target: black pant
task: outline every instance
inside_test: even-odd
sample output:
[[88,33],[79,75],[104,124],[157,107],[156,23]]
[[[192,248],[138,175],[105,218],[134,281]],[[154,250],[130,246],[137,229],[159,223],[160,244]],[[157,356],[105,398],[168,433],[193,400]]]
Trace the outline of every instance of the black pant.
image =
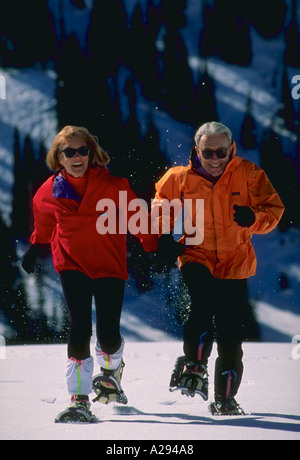
[[229,374],[232,381],[230,395],[234,396],[237,392],[242,378],[243,370],[242,356],[243,324],[246,315],[247,297],[247,279],[218,279],[213,277],[207,267],[197,263],[186,263],[181,270],[182,274],[189,291],[191,301],[189,318],[184,325],[184,353],[189,361],[200,362],[206,365],[212,350],[214,339],[216,339],[218,355],[215,365],[215,394],[221,397],[225,396]]
[[98,342],[101,348],[105,353],[112,354],[118,350],[121,344],[120,325],[121,312],[123,303],[125,282],[123,280],[115,278],[102,278],[92,279],[80,272],[68,270],[60,273],[61,281],[64,295],[70,315],[70,329],[68,343],[68,358],[72,357],[82,361],[90,356],[90,341],[92,334],[92,299],[94,296],[96,312],[96,332]]

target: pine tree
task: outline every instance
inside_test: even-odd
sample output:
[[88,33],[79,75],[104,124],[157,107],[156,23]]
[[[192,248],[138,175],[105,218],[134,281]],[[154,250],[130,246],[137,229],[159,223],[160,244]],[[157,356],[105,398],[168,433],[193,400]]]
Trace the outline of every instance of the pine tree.
[[252,107],[251,94],[249,94],[247,101],[245,113],[241,129],[241,144],[244,149],[253,149],[257,147],[257,135],[256,124],[252,112]]
[[151,9],[153,15],[147,10],[146,20],[144,20],[143,13],[140,5],[138,2],[132,15],[129,33],[129,45],[126,54],[126,58],[125,65],[131,68],[136,79],[141,83],[143,95],[150,99],[159,100],[160,96],[159,68],[158,63],[158,52],[155,43],[158,30],[160,23],[159,15],[156,9]]
[[93,114],[93,105],[90,98],[90,79],[89,68],[87,58],[79,45],[77,36],[72,33],[69,37],[63,40],[57,64],[57,89],[56,91],[58,122],[60,129],[66,125],[70,125],[89,126],[90,119]]
[[154,124],[152,111],[149,109],[147,126],[147,130],[142,139],[141,150],[143,159],[145,182],[146,185],[143,192],[142,198],[144,198],[150,207],[151,200],[155,194],[155,184],[159,179],[166,172],[166,168],[170,166],[167,160],[165,152],[161,149],[159,132]]
[[289,25],[285,29],[285,34],[286,48],[284,56],[284,61],[285,65],[295,67],[300,67],[300,35],[298,23],[297,18],[298,18],[297,9],[297,0],[291,0],[292,4],[291,13],[291,20]]
[[23,153],[21,151],[19,130],[15,127],[14,134],[13,148],[14,154],[14,166],[13,170],[14,178],[14,183],[12,191],[12,202],[11,225],[11,235],[14,241],[18,238],[26,239],[29,231],[29,219],[28,214],[27,201],[28,179],[24,173]]
[[202,124],[209,121],[217,121],[218,119],[216,103],[215,94],[215,88],[214,81],[212,77],[207,70],[207,63],[205,63],[202,71],[199,65],[197,73],[197,81],[195,87],[194,99],[192,111],[192,116],[191,121],[194,127],[197,128]]
[[253,0],[250,2],[248,2],[243,6],[247,12],[249,18],[251,22],[257,30],[264,38],[269,39],[273,38],[278,37],[282,30],[284,25],[287,11],[287,3],[283,0],[278,0],[269,4],[268,3],[268,7],[262,8],[262,4],[261,0]]
[[120,136],[117,157],[111,162],[110,169],[113,172],[129,179],[131,185],[135,191],[139,196],[141,189],[143,186],[143,181],[139,173],[140,173],[142,162],[140,155],[141,135],[136,109],[136,98],[135,81],[131,76],[125,81],[124,93],[127,97],[128,103],[128,115],[120,131]]
[[0,288],[1,308],[5,321],[9,326],[7,343],[14,343],[18,341],[26,339],[28,336],[29,325],[27,299],[25,293],[24,284],[21,276],[17,258],[16,243],[15,236],[12,232],[12,227],[7,227],[0,215],[0,231],[1,235],[0,244],[0,253],[1,251],[0,266],[1,275],[0,282]]
[[278,113],[278,116],[282,117],[287,128],[294,131],[296,121],[295,116],[295,112],[294,103],[291,92],[291,88],[287,73],[286,67],[284,65],[282,72],[281,100],[281,107]]
[[103,0],[97,0],[94,4],[91,15],[89,31],[88,32],[89,54],[92,65],[92,69],[97,73],[100,67],[101,74],[105,68],[106,76],[116,76],[116,72],[118,65],[122,62],[127,49],[127,20],[126,11],[122,0],[115,0],[111,1]]
[[200,54],[205,57],[212,55],[217,55],[226,62],[243,66],[250,65],[252,57],[252,51],[249,30],[249,21],[247,13],[247,7],[238,0],[232,0],[225,2],[221,0],[215,0],[212,8],[205,2],[203,7],[204,25],[200,35]]
[[281,230],[285,230],[291,226],[300,226],[299,209],[300,196],[299,179],[297,176],[297,168],[295,163],[289,155],[285,154],[280,137],[273,131],[272,126],[264,132],[260,147],[261,166],[266,172],[273,185],[278,192],[285,206],[285,211],[281,220],[279,223],[279,227]]
[[16,0],[12,0],[2,5],[0,18],[1,36],[0,40],[1,64],[3,66],[19,67],[32,66],[40,62],[44,67],[49,59],[54,59],[56,52],[56,42],[54,30],[53,19],[48,8],[47,2],[36,0],[30,0],[30,2],[20,2]]
[[127,22],[126,12],[123,3],[119,0],[114,0],[114,2],[109,2],[102,0],[97,0],[94,4],[91,16],[90,26],[88,32],[88,69],[89,81],[87,87],[87,100],[89,104],[89,122],[87,126],[91,131],[98,136],[101,146],[106,150],[113,159],[115,155],[118,155],[118,146],[121,141],[120,136],[116,136],[116,132],[121,133],[121,117],[119,103],[119,97],[118,80],[120,68],[125,59],[128,46],[128,39],[126,26]]
[[26,236],[29,237],[33,231],[33,203],[34,189],[34,185],[36,178],[36,172],[35,167],[36,167],[34,151],[30,135],[26,134],[24,144],[23,163],[24,167],[23,174],[27,185],[26,198],[27,203],[26,208],[28,216],[27,221],[27,231]]
[[46,157],[47,151],[43,141],[41,141],[39,147],[38,156],[35,163],[35,175],[33,183],[33,195],[35,194],[38,189],[48,178],[51,174],[53,172],[51,172],[46,164]]
[[83,9],[87,7],[86,6],[85,0],[71,0],[71,3],[76,7],[79,9]]
[[[189,65],[186,47],[181,35],[177,28],[167,26],[164,39],[165,48],[161,54],[161,59],[163,68],[161,74],[162,100],[162,106],[174,119],[185,122],[190,122],[192,110],[194,102],[194,88],[193,75]],[[180,87],[185,89],[180,92]]]

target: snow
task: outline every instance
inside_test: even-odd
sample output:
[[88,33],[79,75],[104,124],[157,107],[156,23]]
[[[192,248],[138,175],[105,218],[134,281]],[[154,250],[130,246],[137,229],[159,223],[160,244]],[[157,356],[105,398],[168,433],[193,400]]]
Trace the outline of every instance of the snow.
[[300,397],[299,390],[300,368],[300,355],[296,348],[300,345],[276,343],[252,343],[248,342],[244,344],[244,375],[237,400],[248,415],[242,416],[211,416],[207,407],[213,396],[213,369],[216,352],[215,348],[209,362],[210,388],[209,401],[205,402],[200,397],[188,398],[177,392],[171,394],[167,388],[175,360],[182,352],[182,341],[148,342],[139,342],[126,340],[124,359],[126,363],[123,378],[123,387],[128,397],[128,405],[111,404],[106,406],[96,403],[92,403],[92,409],[100,423],[74,425],[54,423],[54,419],[60,411],[65,409],[69,402],[65,381],[65,367],[66,345],[45,345],[7,346],[0,362],[0,440],[103,440],[110,448],[119,441],[160,440],[174,440],[179,444],[188,441],[196,447],[198,440],[300,440]]
[[[126,406],[111,405],[107,406],[93,405],[93,409],[100,421],[97,425],[81,426],[58,425],[53,423],[55,416],[69,403],[64,378],[66,345],[4,346],[0,339],[0,439],[45,439],[155,440],[248,439],[300,439],[300,394],[299,390],[300,356],[297,343],[300,339],[300,229],[291,228],[283,234],[276,230],[267,235],[253,236],[253,242],[258,260],[257,275],[249,280],[249,292],[259,324],[263,343],[245,343],[245,373],[237,400],[249,415],[242,417],[213,417],[208,413],[207,406],[200,398],[189,399],[177,393],[168,393],[168,383],[175,359],[182,351],[179,329],[174,330],[169,318],[168,293],[176,283],[177,271],[172,272],[168,289],[163,288],[164,280],[159,276],[154,277],[155,287],[146,294],[139,293],[130,279],[127,285],[121,324],[126,339],[124,385],[130,403]],[[37,68],[25,69],[0,69],[0,191],[0,212],[9,226],[12,202],[13,170],[13,133],[15,126],[19,129],[21,140],[29,133],[36,149],[42,140],[49,149],[57,130],[55,91],[56,87],[56,75],[52,70],[42,71]],[[260,132],[273,121],[274,131],[287,141],[295,141],[293,136],[276,117],[280,102],[271,81],[283,53],[282,36],[268,42],[252,30],[254,55],[252,65],[246,68],[227,64],[214,57],[207,59],[207,70],[215,80],[218,110],[223,122],[232,128],[240,155],[259,164],[259,156],[256,150],[245,152],[240,147],[240,129],[249,91],[253,101],[253,114]],[[141,129],[146,131],[149,106],[153,107],[153,119],[160,133],[161,146],[175,165],[186,164],[193,132],[190,126],[174,120],[165,112],[139,95],[137,108]],[[189,40],[190,35],[198,34],[199,2],[190,0],[188,4],[188,25],[183,31],[189,49],[190,65],[195,70],[203,64],[195,47],[197,40]],[[44,281],[50,308],[61,290],[51,269]],[[76,24],[88,21],[83,12],[75,9],[71,15],[66,15],[68,32],[73,31]],[[22,273],[32,294],[35,279]],[[214,350],[210,363],[211,395],[212,397]],[[288,283],[285,287],[278,286],[281,273],[287,277]],[[0,334],[6,335],[6,326],[0,323]],[[84,42],[84,32],[81,28],[80,42]],[[134,2],[128,1],[127,8],[132,7]],[[94,0],[86,0],[90,8]],[[291,69],[289,77],[299,69]],[[53,5],[59,4],[56,0],[50,0]]]

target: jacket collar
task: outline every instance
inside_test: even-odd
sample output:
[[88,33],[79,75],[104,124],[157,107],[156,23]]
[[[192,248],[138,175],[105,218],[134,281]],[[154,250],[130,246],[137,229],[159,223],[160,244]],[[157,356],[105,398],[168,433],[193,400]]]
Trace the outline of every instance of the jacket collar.
[[[80,203],[82,199],[75,190],[62,173],[62,171],[58,171],[54,177],[53,189],[52,194],[53,198],[62,198],[74,200]],[[103,178],[109,174],[108,170],[104,166],[100,166],[90,165],[87,173],[89,174],[87,188],[90,182],[93,184],[97,183],[100,178],[104,179]]]
[[75,190],[72,186],[63,175],[59,174],[57,174],[54,179],[53,189],[52,194],[53,198],[61,198],[74,200],[78,202],[81,202],[81,197],[77,194]]

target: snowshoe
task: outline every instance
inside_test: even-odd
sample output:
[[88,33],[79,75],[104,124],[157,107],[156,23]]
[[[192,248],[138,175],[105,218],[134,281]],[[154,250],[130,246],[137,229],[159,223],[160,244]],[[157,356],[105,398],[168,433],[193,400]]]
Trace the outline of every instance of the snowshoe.
[[182,395],[193,397],[198,393],[206,402],[208,398],[208,379],[207,368],[203,364],[191,362],[187,363],[186,359],[183,355],[182,357],[177,358],[173,372],[171,376],[170,385],[169,391],[173,392],[179,390],[180,390]]
[[88,400],[88,396],[84,395],[73,395],[71,399],[72,405],[60,413],[58,415],[55,420],[55,423],[95,423],[98,421],[94,414],[90,410],[90,404]]
[[217,400],[209,405],[209,411],[210,411],[212,415],[245,415],[244,411],[233,397],[230,397],[230,398],[222,400]]
[[181,376],[185,366],[187,364],[187,360],[185,356],[182,356],[178,357],[175,363],[172,373],[169,385],[170,389],[170,391],[175,391],[177,388]]
[[128,400],[122,388],[120,383],[125,363],[122,361],[120,365],[117,369],[113,370],[108,370],[101,368],[101,372],[93,378],[93,389],[97,396],[93,399],[93,403],[97,401],[103,404],[108,404],[114,401],[121,404],[127,404]]

